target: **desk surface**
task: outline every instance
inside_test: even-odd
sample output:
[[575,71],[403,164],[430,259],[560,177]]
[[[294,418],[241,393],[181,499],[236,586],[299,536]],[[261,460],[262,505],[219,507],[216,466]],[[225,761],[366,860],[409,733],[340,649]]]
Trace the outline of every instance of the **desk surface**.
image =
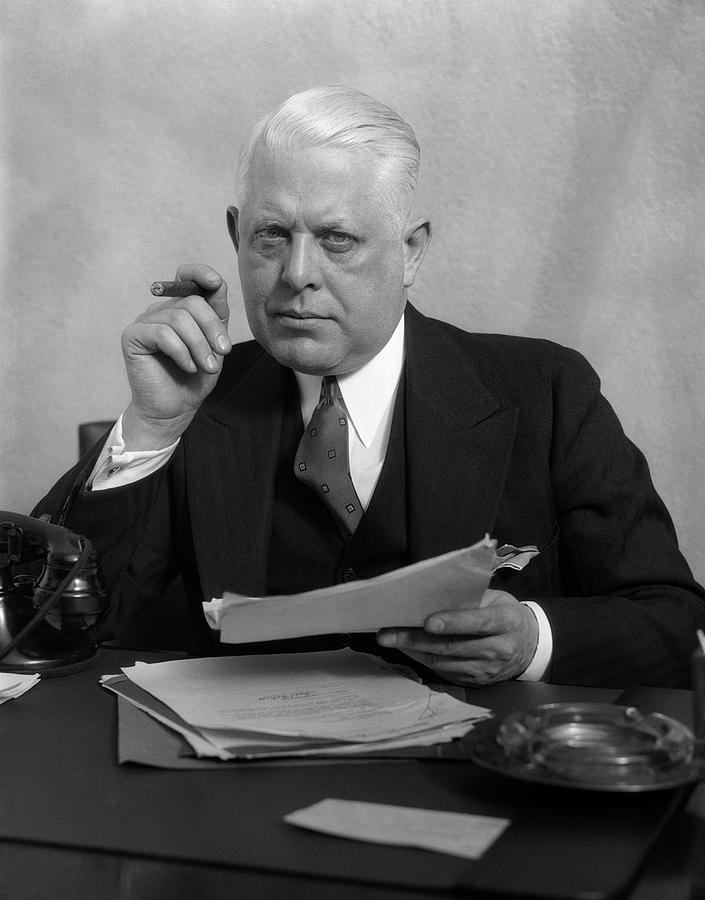
[[[94,669],[65,678],[47,679],[17,701],[0,706],[0,896],[17,900],[51,898],[263,898],[426,898],[448,898],[460,884],[468,897],[468,862],[437,854],[344,841],[295,829],[282,823],[283,814],[330,796],[469,811],[502,815],[511,796],[524,792],[523,802],[543,808],[546,792],[481,772],[471,763],[444,762],[360,763],[286,768],[228,768],[222,771],[169,771],[117,765],[116,697],[97,687],[98,676],[134,662],[135,653],[103,649]],[[661,835],[629,895],[632,900],[692,897],[705,894],[705,785],[700,785]],[[470,692],[472,702],[492,707],[499,716],[516,708],[558,700],[620,699],[620,692],[536,684],[511,683]],[[688,722],[691,702],[687,692],[639,689],[626,699],[646,710],[659,709]],[[643,803],[647,815],[650,801],[642,795],[628,802]],[[563,792],[561,803],[568,804],[574,792]]]

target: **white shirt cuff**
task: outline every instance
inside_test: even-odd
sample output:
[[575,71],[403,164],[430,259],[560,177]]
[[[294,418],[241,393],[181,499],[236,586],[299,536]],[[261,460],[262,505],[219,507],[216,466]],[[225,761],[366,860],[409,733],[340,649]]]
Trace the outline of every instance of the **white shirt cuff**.
[[539,631],[537,646],[532,660],[526,670],[516,679],[523,681],[541,681],[547,670],[551,661],[553,647],[551,626],[547,617],[540,605],[533,601],[521,601],[527,606],[531,608],[537,620]]
[[122,433],[122,414],[115,424],[107,439],[86,485],[87,490],[97,491],[119,487],[131,484],[154,473],[169,461],[180,440],[162,449],[150,451],[125,451]]

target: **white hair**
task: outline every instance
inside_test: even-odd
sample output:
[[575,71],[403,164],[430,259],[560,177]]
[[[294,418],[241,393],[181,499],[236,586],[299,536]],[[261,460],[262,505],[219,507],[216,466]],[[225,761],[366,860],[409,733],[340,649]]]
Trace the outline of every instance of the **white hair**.
[[402,228],[410,214],[420,166],[420,149],[412,128],[393,110],[362,92],[342,86],[327,86],[312,89],[293,95],[272,112],[258,121],[241,149],[236,180],[237,201],[242,204],[247,195],[253,158],[261,145],[273,151],[326,146],[367,151],[385,164],[384,177],[380,181],[380,204],[390,212]]

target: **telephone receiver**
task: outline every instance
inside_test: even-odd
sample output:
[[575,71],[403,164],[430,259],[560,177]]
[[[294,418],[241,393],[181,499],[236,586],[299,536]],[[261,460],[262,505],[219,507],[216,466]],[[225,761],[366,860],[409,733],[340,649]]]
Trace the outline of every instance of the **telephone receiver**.
[[[91,634],[109,609],[109,593],[95,553],[87,538],[46,520],[0,510],[0,671],[41,674],[45,676],[63,675],[89,667],[93,663],[97,648]],[[38,577],[22,572],[13,575],[13,567],[24,567],[38,560],[44,561]]]

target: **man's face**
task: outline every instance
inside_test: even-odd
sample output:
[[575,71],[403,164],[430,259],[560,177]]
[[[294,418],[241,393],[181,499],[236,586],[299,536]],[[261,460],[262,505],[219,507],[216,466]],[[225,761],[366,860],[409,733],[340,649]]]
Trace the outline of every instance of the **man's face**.
[[282,364],[304,373],[339,374],[354,370],[372,358],[387,343],[403,312],[407,286],[414,280],[405,253],[406,243],[400,227],[374,199],[379,198],[380,162],[365,152],[320,147],[287,151],[262,150],[253,161],[247,196],[239,212],[231,209],[231,228],[238,253],[239,270],[248,321],[254,337]]

